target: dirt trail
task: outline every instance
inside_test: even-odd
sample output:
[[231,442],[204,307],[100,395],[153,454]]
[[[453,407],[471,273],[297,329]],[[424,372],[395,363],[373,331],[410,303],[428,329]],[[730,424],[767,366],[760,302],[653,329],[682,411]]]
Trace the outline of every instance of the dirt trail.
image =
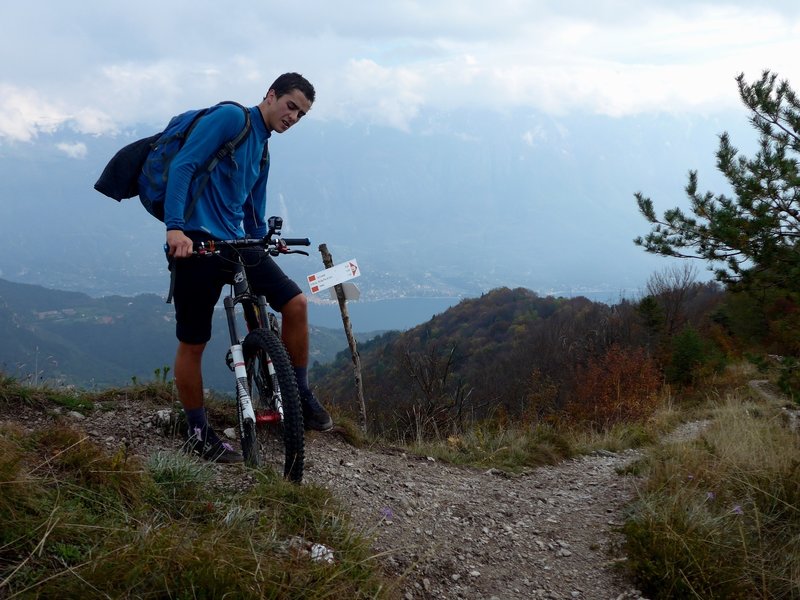
[[[355,449],[329,433],[308,435],[306,481],[330,488],[362,531],[374,540],[374,547],[391,574],[400,575],[400,597],[412,599],[492,599],[577,598],[618,600],[640,598],[632,583],[620,578],[614,564],[621,560],[615,528],[622,522],[624,505],[635,496],[636,478],[618,472],[640,456],[636,452],[598,453],[536,470],[521,476],[458,467],[388,449]],[[55,419],[66,419],[112,450],[126,444],[132,454],[145,454],[178,447],[178,442],[161,434],[154,408],[123,402],[83,417],[63,411],[52,412],[0,405],[0,421],[13,420],[33,430]],[[253,476],[239,466],[215,466],[218,484],[239,486]]]
[[618,470],[637,458],[636,452],[598,454],[570,460],[553,467],[540,468],[527,475],[509,478],[498,472],[460,468],[397,452],[374,450],[356,450],[332,438],[316,436],[309,440],[308,453],[313,462],[307,472],[307,480],[326,486],[345,502],[357,524],[374,537],[376,552],[385,552],[391,572],[405,575],[403,593],[406,598],[492,598],[503,599],[558,598],[616,599],[640,597],[631,583],[617,577],[614,565],[621,557],[613,551],[618,538],[613,529],[622,522],[622,507],[636,494],[634,477],[618,475]]

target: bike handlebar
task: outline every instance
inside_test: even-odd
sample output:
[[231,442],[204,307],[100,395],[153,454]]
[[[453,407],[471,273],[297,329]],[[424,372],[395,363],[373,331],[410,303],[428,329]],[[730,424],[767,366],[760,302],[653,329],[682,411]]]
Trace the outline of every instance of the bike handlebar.
[[[263,238],[245,238],[226,240],[193,241],[192,255],[210,255],[218,254],[224,249],[235,249],[259,247],[271,255],[298,253],[308,256],[308,253],[301,250],[289,250],[289,246],[310,246],[311,242],[308,238],[281,238],[280,233],[283,222],[282,218],[275,216],[268,218],[268,232]],[[165,243],[164,248],[165,252],[169,252],[169,246]]]
[[245,238],[226,240],[219,240],[197,241],[193,242],[193,253],[198,255],[215,254],[226,248],[235,249],[259,247],[273,255],[293,253],[299,253],[308,254],[302,251],[292,251],[287,248],[291,246],[310,246],[311,242],[308,238],[286,238],[274,237],[269,234],[263,238]]
[[288,246],[310,246],[311,244],[309,238],[282,238],[282,241]]

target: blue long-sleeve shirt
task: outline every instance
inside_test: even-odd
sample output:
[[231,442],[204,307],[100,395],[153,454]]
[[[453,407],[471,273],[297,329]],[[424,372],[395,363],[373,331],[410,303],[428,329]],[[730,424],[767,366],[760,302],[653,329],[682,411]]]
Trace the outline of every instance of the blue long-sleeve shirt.
[[184,223],[184,210],[189,197],[190,185],[197,186],[192,181],[193,174],[226,142],[237,136],[244,126],[245,118],[241,108],[232,104],[224,104],[213,108],[198,121],[186,142],[170,163],[164,207],[166,228],[205,233],[214,239],[231,239],[245,236],[263,237],[267,230],[265,222],[266,196],[269,162],[260,170],[264,146],[270,136],[258,107],[250,107],[251,132],[231,156],[221,160],[212,171],[188,221]]

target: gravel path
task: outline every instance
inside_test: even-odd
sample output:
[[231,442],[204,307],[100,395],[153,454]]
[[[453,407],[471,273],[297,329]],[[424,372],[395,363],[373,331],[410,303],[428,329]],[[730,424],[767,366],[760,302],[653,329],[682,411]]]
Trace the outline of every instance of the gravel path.
[[640,597],[631,584],[616,576],[614,566],[622,557],[615,553],[615,527],[621,523],[623,506],[635,495],[635,478],[618,474],[618,470],[639,456],[632,451],[619,454],[605,453],[570,460],[553,467],[540,468],[525,476],[509,477],[497,472],[461,468],[390,450],[357,450],[330,437],[318,435],[309,438],[308,453],[312,460],[306,479],[329,488],[346,503],[356,523],[375,539],[375,551],[386,554],[390,571],[404,576],[404,598],[492,598],[503,599],[560,598],[617,599]]
[[[499,472],[462,468],[384,448],[357,449],[342,442],[336,434],[313,434],[308,435],[306,481],[328,487],[351,514],[354,522],[371,539],[389,573],[400,576],[400,597],[411,599],[494,599],[575,598],[619,600],[641,598],[631,583],[619,577],[615,564],[622,560],[615,528],[622,522],[624,506],[635,496],[636,478],[618,472],[639,456],[635,451],[584,456],[520,476],[507,476]],[[13,420],[32,430],[56,419],[68,419],[99,443],[113,450],[125,443],[132,454],[177,448],[179,442],[161,435],[154,408],[123,401],[114,404],[112,410],[95,410],[86,418],[60,411],[56,413],[0,404],[0,421]],[[218,484],[238,485],[253,478],[242,467],[216,466]]]

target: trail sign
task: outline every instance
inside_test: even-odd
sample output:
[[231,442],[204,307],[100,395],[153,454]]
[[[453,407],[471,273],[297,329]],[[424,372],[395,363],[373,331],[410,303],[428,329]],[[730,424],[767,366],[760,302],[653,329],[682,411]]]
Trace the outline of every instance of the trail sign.
[[307,277],[311,292],[315,294],[320,291],[327,289],[361,275],[360,271],[355,259],[353,259],[326,269]]
[[[350,282],[345,282],[341,284],[341,288],[344,295],[345,300],[351,301],[355,301],[359,300],[360,296],[360,291],[354,283]],[[330,289],[329,288],[330,295],[332,300],[337,300],[338,296],[335,287]]]

